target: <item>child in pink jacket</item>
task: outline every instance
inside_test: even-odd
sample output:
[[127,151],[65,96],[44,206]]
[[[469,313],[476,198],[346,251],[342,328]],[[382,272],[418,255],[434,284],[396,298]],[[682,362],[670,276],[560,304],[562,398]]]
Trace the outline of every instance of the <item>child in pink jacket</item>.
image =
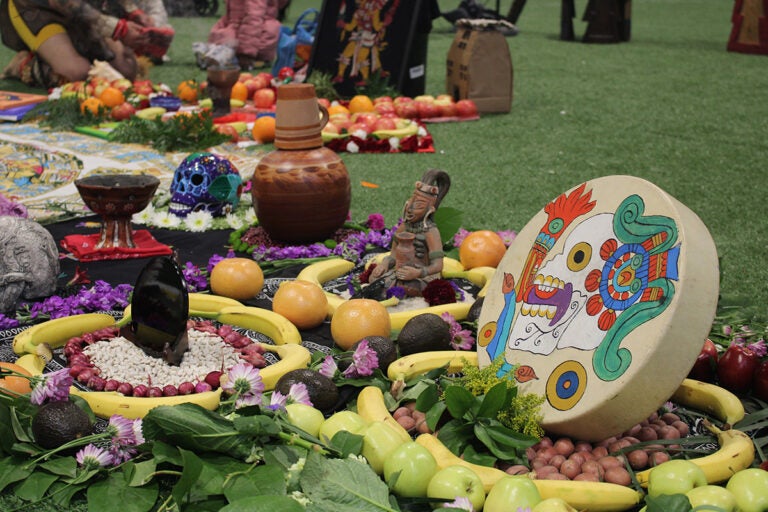
[[281,24],[278,18],[279,11],[287,6],[290,0],[227,0],[225,14],[215,23],[209,34],[208,43],[213,44],[234,47],[240,67],[245,70],[252,69],[257,62],[268,63],[275,59]]

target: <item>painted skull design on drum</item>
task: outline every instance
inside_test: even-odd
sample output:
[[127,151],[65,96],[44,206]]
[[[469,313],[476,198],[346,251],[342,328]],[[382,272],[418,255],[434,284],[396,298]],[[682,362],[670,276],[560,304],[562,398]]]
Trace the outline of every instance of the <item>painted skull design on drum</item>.
[[192,212],[201,211],[206,211],[215,216],[221,216],[231,212],[237,206],[243,186],[243,181],[238,171],[232,163],[227,159],[211,153],[202,152],[189,154],[176,170],[170,188],[172,196],[169,208],[170,213],[179,217],[185,217]]

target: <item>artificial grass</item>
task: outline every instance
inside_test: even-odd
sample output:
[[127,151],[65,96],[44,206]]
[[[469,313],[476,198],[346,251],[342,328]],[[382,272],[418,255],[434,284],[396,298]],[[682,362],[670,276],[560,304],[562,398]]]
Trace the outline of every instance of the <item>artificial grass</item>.
[[[514,98],[510,114],[483,115],[480,121],[429,125],[437,151],[433,154],[343,154],[352,182],[352,216],[357,220],[372,212],[383,212],[388,223],[395,223],[415,181],[427,168],[438,167],[450,173],[454,185],[442,204],[464,211],[464,227],[520,230],[546,202],[578,183],[604,175],[623,174],[638,176],[653,182],[699,215],[712,233],[720,255],[723,302],[743,304],[748,312],[766,316],[768,300],[768,268],[765,256],[768,225],[764,220],[765,170],[768,157],[768,56],[726,52],[733,3],[713,0],[676,0],[634,2],[632,17],[632,38],[628,43],[599,45],[559,41],[560,2],[553,0],[529,1],[518,20],[519,34],[508,39],[514,70]],[[171,62],[150,69],[150,78],[173,86],[187,78],[204,79],[204,72],[195,67],[191,43],[204,40],[216,18],[172,18],[177,34],[170,52]],[[429,39],[426,94],[445,93],[445,57],[453,39],[452,26],[438,18]],[[320,7],[320,1],[293,0],[286,23],[290,25],[306,7]],[[459,0],[439,1],[444,12],[455,7]],[[585,23],[575,19],[577,39],[584,33]],[[18,87],[18,83],[0,80],[0,88]],[[0,63],[8,60],[12,53],[0,49]],[[512,0],[501,2],[501,12],[505,14]],[[362,187],[361,181],[376,183],[378,188]]]

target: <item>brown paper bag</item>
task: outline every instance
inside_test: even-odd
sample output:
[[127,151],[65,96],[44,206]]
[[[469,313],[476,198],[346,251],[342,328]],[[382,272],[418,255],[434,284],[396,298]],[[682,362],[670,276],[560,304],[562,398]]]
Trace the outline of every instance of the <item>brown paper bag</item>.
[[510,112],[513,95],[513,71],[511,57],[506,37],[497,29],[507,23],[502,20],[491,20],[483,19],[471,20],[467,19],[456,21],[457,32],[447,56],[446,71],[446,90],[455,100],[470,99],[476,103],[479,113]]

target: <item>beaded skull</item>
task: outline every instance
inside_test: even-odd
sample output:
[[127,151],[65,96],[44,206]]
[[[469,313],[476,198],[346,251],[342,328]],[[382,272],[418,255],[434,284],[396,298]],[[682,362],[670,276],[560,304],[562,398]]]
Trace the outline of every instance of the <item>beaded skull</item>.
[[180,217],[186,217],[189,213],[199,211],[207,211],[213,216],[220,216],[231,212],[238,204],[243,185],[242,179],[238,171],[230,161],[225,158],[206,152],[201,152],[188,155],[175,171],[170,190],[172,195],[168,212]]

